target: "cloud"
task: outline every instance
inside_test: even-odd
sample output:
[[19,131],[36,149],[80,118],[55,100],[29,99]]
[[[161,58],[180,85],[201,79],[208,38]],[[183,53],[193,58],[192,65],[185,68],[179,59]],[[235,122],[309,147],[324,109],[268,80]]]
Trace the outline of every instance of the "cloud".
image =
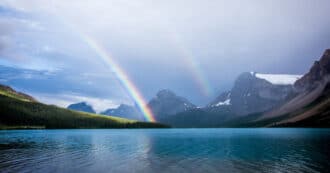
[[20,12],[13,9],[8,8],[4,8],[0,6],[0,60],[12,61],[11,62],[16,65],[20,64],[28,66],[31,59],[30,58],[31,54],[25,52],[26,49],[33,50],[30,43],[26,43],[24,39],[26,35],[33,33],[39,32],[43,30],[43,28],[39,22],[32,18],[28,15],[24,15]]
[[[5,60],[8,62],[12,62],[13,65],[25,68],[36,69],[51,70],[60,68],[61,64],[59,59],[65,59],[70,56],[75,57],[74,49],[65,45],[64,43],[69,44],[71,38],[67,35],[71,35],[71,33],[67,33],[57,27],[58,24],[54,24],[52,19],[47,19],[47,16],[40,16],[27,12],[19,10],[21,8],[0,7],[0,59]],[[83,50],[80,47],[76,49]]]
[[[110,53],[142,91],[147,98],[151,98],[159,89],[170,88],[198,104],[207,102],[210,98],[205,98],[194,81],[196,77],[193,70],[187,70],[189,65],[195,63],[185,61],[185,55],[192,55],[214,90],[225,90],[230,88],[234,79],[243,71],[258,71],[266,73],[286,73],[301,74],[307,71],[311,63],[318,58],[325,48],[329,48],[330,42],[330,23],[328,15],[330,1],[318,0],[313,1],[307,0],[273,0],[267,1],[253,0],[249,1],[237,0],[230,1],[222,0],[217,1],[207,0],[160,1],[144,0],[137,1],[125,0],[118,1],[114,0],[83,1],[75,0],[69,1],[59,0],[55,1],[33,0],[26,1],[18,0],[2,0],[0,4],[0,17],[4,22],[0,27],[0,38],[2,31],[5,39],[0,42],[0,52],[4,52],[8,61],[12,60],[12,65],[41,70],[59,69],[63,72],[55,82],[71,84],[81,92],[86,90],[94,97],[99,96],[101,92],[105,93],[120,88],[108,68],[98,57],[97,52],[88,46],[79,33],[84,33],[93,38]],[[121,94],[126,92],[121,89]]]

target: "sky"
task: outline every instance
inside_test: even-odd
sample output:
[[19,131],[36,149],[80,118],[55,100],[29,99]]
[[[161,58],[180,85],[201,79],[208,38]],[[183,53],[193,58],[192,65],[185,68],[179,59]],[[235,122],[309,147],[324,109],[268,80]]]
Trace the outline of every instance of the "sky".
[[[326,0],[246,0],[180,0],[176,1],[162,0],[141,0],[137,1],[125,0],[48,0],[0,0],[0,82],[32,95],[42,102],[63,106],[76,102],[85,101],[93,105],[97,111],[115,107],[122,103],[133,104],[141,95],[147,103],[160,89],[170,89],[178,95],[185,97],[198,106],[205,105],[222,92],[231,88],[237,76],[243,72],[254,71],[264,73],[289,74],[305,74],[314,61],[318,60],[326,48],[330,48],[330,24],[329,11],[330,1]],[[135,98],[130,90],[133,86],[138,94]]]

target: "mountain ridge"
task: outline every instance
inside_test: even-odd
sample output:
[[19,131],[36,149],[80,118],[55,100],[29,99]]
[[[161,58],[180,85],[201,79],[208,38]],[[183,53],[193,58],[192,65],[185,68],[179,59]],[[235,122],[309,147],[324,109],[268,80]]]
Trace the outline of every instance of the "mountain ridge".
[[[200,108],[195,105],[185,98],[177,95],[172,91],[168,89],[161,90],[149,101],[148,106],[154,114],[157,121],[177,127],[330,127],[330,49],[326,49],[319,61],[315,61],[308,72],[302,76],[298,75],[278,74],[265,74],[253,72],[246,72],[239,75],[230,91],[224,92],[204,107]],[[57,117],[46,111],[50,110],[67,115],[82,116],[101,116],[98,115],[73,111],[68,113],[65,109],[50,106],[40,103],[32,97],[23,93],[18,92],[7,86],[0,85],[0,100],[2,113],[12,120],[12,117],[8,117],[10,111],[15,112],[15,122],[19,118],[17,113],[29,116],[29,123],[36,113],[39,122],[44,121],[39,111],[35,111],[40,109],[53,118]],[[103,114],[139,120],[144,120],[143,114],[138,110],[136,106],[122,104],[118,107],[104,111]],[[74,109],[80,111],[94,111],[92,107],[85,102],[70,105],[68,108]],[[19,109],[17,111],[15,104],[19,105],[24,108],[25,112]],[[8,120],[2,118],[0,124]],[[99,117],[105,120],[106,115]],[[127,120],[127,122],[136,122],[138,121]],[[38,107],[32,109],[33,106]]]
[[330,49],[326,49],[320,59],[313,64],[308,73],[301,75],[262,74],[253,72],[246,72],[241,74],[236,80],[232,89],[221,94],[214,100],[210,102],[207,106],[200,109],[195,109],[179,113],[161,121],[169,124],[175,127],[275,127],[285,127],[289,126],[300,127],[330,127],[330,83]]

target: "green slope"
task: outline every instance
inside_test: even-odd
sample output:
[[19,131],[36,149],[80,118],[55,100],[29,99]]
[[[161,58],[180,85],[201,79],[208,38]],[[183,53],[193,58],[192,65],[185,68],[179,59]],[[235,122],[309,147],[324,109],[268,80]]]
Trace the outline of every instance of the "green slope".
[[17,92],[8,87],[0,85],[0,129],[21,128],[46,128],[50,129],[63,128],[163,128],[168,126],[156,123],[139,122],[137,121],[120,118],[87,113],[74,111],[53,106],[43,104],[36,101],[31,97],[22,93]]
[[30,96],[23,93],[18,92],[7,86],[3,85],[0,84],[0,95],[2,95],[12,98],[22,101],[29,102],[37,102],[34,98]]

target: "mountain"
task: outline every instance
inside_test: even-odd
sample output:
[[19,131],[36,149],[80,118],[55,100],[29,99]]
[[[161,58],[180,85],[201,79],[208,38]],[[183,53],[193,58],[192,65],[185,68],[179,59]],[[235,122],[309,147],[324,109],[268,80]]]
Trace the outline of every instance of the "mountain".
[[301,92],[312,90],[320,86],[320,85],[324,85],[323,86],[329,82],[330,68],[330,49],[327,49],[324,53],[320,60],[315,62],[313,66],[311,67],[310,71],[294,84],[295,88]]
[[262,112],[269,110],[281,104],[287,100],[294,92],[293,84],[297,80],[302,76],[297,75],[275,74],[264,74],[252,72],[247,72],[242,74],[237,78],[233,87],[230,92],[225,92],[218,97],[208,105],[208,107],[217,108],[229,107],[234,115],[241,116],[248,115],[253,113]]
[[271,111],[265,113],[254,121],[259,123],[268,122],[264,125],[271,126],[288,126],[329,127],[330,125],[330,57],[330,48],[324,52],[324,53],[320,60],[315,62],[308,73],[306,74],[294,84],[296,95],[280,107]]
[[302,76],[298,75],[287,75],[251,73],[244,73],[239,76],[235,82],[234,86],[230,91],[222,93],[213,101],[204,108],[194,109],[179,113],[169,117],[161,122],[167,123],[175,127],[330,127],[330,49],[327,49],[320,59],[313,64],[308,73]]
[[186,111],[197,108],[196,107],[196,106],[190,102],[185,98],[178,96],[173,92],[169,90],[162,90],[157,93],[156,97],[151,100],[148,104],[148,106],[152,111],[156,117],[157,120],[172,115],[177,114],[177,113]]
[[78,103],[72,104],[67,107],[67,109],[78,111],[90,113],[96,113],[91,105],[89,105],[85,102],[82,102]]
[[0,129],[9,129],[32,128],[48,128],[52,129],[57,128],[155,128],[168,127],[157,123],[152,123],[140,122],[132,120],[127,119],[81,112],[74,111],[50,105],[46,105],[38,102],[30,96],[23,93],[18,92],[7,86],[0,85]]
[[231,105],[231,93],[230,91],[226,91],[226,92],[221,93],[215,100],[210,103],[209,103],[207,107],[214,108],[223,106],[227,106]]
[[116,108],[108,109],[101,113],[101,114],[106,115],[110,115],[123,118],[127,118],[130,119],[143,121],[144,120],[144,116],[143,115],[140,111],[136,106],[127,105],[125,104],[121,104],[120,106]]
[[163,118],[161,122],[177,127],[216,127],[228,121],[263,112],[276,108],[283,104],[295,94],[294,83],[303,76],[298,75],[276,74],[264,74],[252,72],[244,72],[235,81],[233,88],[230,91],[224,92],[211,102],[205,107],[197,109],[197,108],[190,109],[186,111],[179,112],[174,115]]

